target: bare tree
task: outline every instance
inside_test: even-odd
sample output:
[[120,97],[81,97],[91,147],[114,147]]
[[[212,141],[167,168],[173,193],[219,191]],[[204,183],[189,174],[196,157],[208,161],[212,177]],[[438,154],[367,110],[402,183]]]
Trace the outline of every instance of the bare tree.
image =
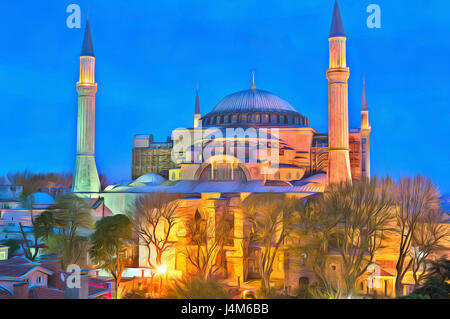
[[291,198],[287,198],[284,194],[268,193],[264,194],[252,194],[243,201],[242,206],[247,219],[250,224],[250,235],[248,240],[256,243],[261,246],[256,256],[258,265],[258,270],[261,277],[261,287],[264,293],[268,293],[270,288],[270,280],[276,255],[279,249],[283,244],[289,233],[292,229],[297,200]]
[[[390,183],[386,180],[380,180],[376,178],[371,180],[365,179],[352,183],[346,182],[330,185],[323,196],[310,199],[306,204],[300,216],[299,226],[296,232],[309,235],[309,239],[304,246],[299,248],[308,250],[314,260],[312,264],[313,270],[321,285],[322,290],[331,296],[338,298],[351,295],[358,279],[366,272],[369,265],[373,263],[375,253],[382,245],[389,222],[392,218],[390,211],[393,206],[393,201],[389,193]],[[331,259],[338,257],[340,266],[331,271],[330,266]]]
[[402,295],[403,286],[402,282],[404,277],[408,270],[410,270],[414,260],[410,253],[412,246],[414,237],[417,237],[421,223],[427,215],[438,209],[439,203],[439,195],[431,180],[422,176],[418,176],[414,178],[406,177],[401,178],[395,186],[394,189],[396,209],[396,217],[398,225],[398,233],[400,238],[399,251],[396,267],[397,273],[395,286],[396,296]]
[[[150,268],[154,269],[161,265],[164,252],[173,244],[169,239],[171,233],[178,219],[178,216],[176,211],[179,206],[181,195],[179,194],[163,192],[155,192],[146,194],[137,198],[133,207],[129,210],[128,215],[133,224],[133,228],[139,237],[146,246],[148,250],[148,263]],[[152,246],[155,250],[156,254],[155,265],[153,264],[151,256]]]
[[224,252],[224,247],[229,241],[233,239],[232,234],[233,226],[230,221],[221,216],[216,216],[212,217],[208,216],[205,210],[203,218],[197,209],[195,214],[187,218],[186,227],[189,242],[184,247],[182,252],[190,263],[196,270],[196,274],[205,280],[209,279],[219,270],[223,267],[221,256]]
[[420,219],[417,226],[417,230],[414,232],[412,240],[412,263],[411,265],[415,284],[415,288],[418,287],[425,278],[427,271],[427,264],[429,255],[442,248],[442,241],[449,235],[443,220],[443,213],[439,211],[432,211]]

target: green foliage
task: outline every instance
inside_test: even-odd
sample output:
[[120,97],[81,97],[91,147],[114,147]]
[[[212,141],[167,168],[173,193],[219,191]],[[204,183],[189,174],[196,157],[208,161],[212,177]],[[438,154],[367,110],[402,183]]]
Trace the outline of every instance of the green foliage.
[[39,216],[35,219],[34,226],[35,236],[44,239],[47,247],[47,252],[54,253],[61,255],[61,266],[64,270],[68,265],[75,263],[83,266],[87,264],[86,256],[89,248],[89,240],[81,234],[92,229],[94,222],[92,215],[92,209],[85,200],[73,194],[60,195],[51,206]]
[[430,299],[430,297],[426,295],[411,294],[411,295],[406,296],[402,296],[395,298],[398,299]]
[[146,296],[148,295],[146,290],[135,289],[130,291],[128,291],[123,297],[122,295],[122,299],[150,299],[152,298]]
[[8,254],[9,256],[13,256],[16,251],[20,248],[20,246],[17,240],[13,238],[8,238],[10,239],[3,240],[1,243],[1,245],[7,246],[9,247]]
[[425,295],[432,299],[450,299],[450,285],[448,282],[450,279],[450,261],[444,256],[439,259],[439,260],[431,262],[431,266],[428,273],[425,278],[425,282],[418,288],[413,291],[413,295]]
[[182,279],[174,283],[169,289],[167,296],[167,298],[172,299],[230,299],[229,294],[221,283],[213,279],[205,280],[198,277],[193,276],[191,277]]
[[68,265],[73,264],[77,264],[81,267],[85,267],[88,265],[88,261],[86,257],[89,249],[90,243],[88,238],[81,236],[76,236],[69,240],[69,235],[62,233],[57,234],[53,234],[48,237],[46,241],[46,247],[45,252],[47,253],[60,255],[60,264],[62,269],[66,269]]
[[110,272],[115,281],[116,287],[116,291],[121,279],[122,274],[124,267],[123,258],[123,254],[132,241],[132,223],[126,215],[119,214],[110,217],[106,217],[96,222],[95,226],[95,230],[91,237],[92,243],[90,254],[92,260],[98,267]]

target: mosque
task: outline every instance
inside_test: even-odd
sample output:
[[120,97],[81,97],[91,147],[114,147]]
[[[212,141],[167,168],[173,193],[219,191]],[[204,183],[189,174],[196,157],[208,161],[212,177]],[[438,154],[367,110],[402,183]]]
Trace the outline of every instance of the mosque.
[[[77,152],[74,179],[72,191],[84,197],[104,199],[105,206],[114,214],[125,213],[129,204],[142,194],[163,191],[183,194],[185,198],[181,206],[186,214],[202,213],[214,218],[217,214],[228,214],[233,221],[234,242],[227,248],[227,275],[231,281],[244,281],[257,274],[251,253],[245,255],[242,244],[245,220],[240,206],[241,201],[251,194],[269,192],[284,193],[303,198],[322,192],[329,183],[357,180],[363,177],[370,177],[370,135],[371,131],[365,89],[362,93],[361,124],[359,128],[349,129],[348,112],[348,79],[350,74],[346,58],[346,37],[340,12],[336,0],[329,37],[329,67],[325,73],[328,80],[328,133],[318,132],[311,125],[309,118],[281,97],[257,87],[253,78],[250,88],[225,96],[210,112],[201,115],[198,91],[197,92],[192,128],[177,129],[172,132],[172,143],[168,146],[173,164],[165,178],[156,173],[143,174],[130,183],[110,185],[101,191],[95,160],[95,96],[97,89],[95,78],[95,59],[89,21],[86,25],[80,60],[80,77],[76,85],[78,96]],[[289,260],[281,250],[274,266],[272,278],[287,281],[298,281],[300,275],[303,279],[307,274],[287,273]],[[147,136],[135,136],[135,162],[146,162],[145,149],[152,148]],[[187,269],[187,261],[181,256],[173,256],[164,262],[172,271],[181,273]],[[142,245],[139,249],[139,267],[147,266],[147,251]],[[183,241],[182,231],[176,231],[174,241]]]

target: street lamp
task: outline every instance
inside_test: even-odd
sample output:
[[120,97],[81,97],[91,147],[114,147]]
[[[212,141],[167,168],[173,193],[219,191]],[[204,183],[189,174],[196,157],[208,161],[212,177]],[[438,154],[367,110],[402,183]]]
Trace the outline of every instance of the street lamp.
[[160,276],[160,280],[159,293],[160,298],[161,298],[162,286],[162,279],[165,274],[166,274],[167,270],[167,266],[163,264],[159,266],[158,266],[156,270],[156,274]]

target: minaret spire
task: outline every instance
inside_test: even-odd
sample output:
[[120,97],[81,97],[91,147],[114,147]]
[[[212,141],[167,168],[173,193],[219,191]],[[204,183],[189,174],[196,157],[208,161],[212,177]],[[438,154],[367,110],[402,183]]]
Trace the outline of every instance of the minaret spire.
[[256,89],[255,80],[255,73],[256,72],[252,71],[252,82],[251,89],[254,90]]
[[365,78],[363,78],[363,87],[361,107],[361,155],[362,153],[361,160],[361,176],[365,177],[370,178],[370,139],[371,127],[369,121],[369,114],[366,95],[365,84]]
[[363,90],[362,95],[361,110],[366,111],[368,110],[366,94],[365,85],[365,76],[363,79]]
[[196,86],[196,92],[195,109],[195,114],[200,114],[200,106],[199,99],[198,84]]
[[196,94],[195,105],[194,122],[194,128],[198,128],[200,123],[201,114],[200,111],[199,94],[198,87],[198,83],[196,86]]
[[82,48],[80,56],[90,56],[94,57],[94,51],[92,41],[91,32],[90,30],[88,16],[87,17],[87,21],[86,23],[84,36]]
[[338,4],[337,0],[335,0],[334,8],[333,12],[332,23],[331,25],[329,37],[345,36],[345,33],[343,24]]

